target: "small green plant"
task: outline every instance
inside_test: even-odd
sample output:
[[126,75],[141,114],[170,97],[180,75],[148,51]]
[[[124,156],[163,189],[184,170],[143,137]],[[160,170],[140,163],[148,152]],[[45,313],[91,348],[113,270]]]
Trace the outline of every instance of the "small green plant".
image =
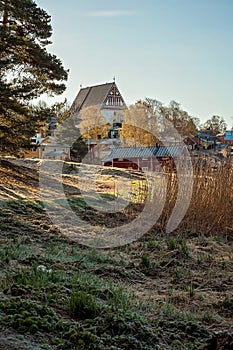
[[204,260],[204,254],[200,254],[197,256],[197,260],[196,260],[198,265],[202,265]]
[[169,250],[175,250],[177,247],[177,242],[175,238],[169,238],[167,242],[168,251]]
[[176,266],[175,269],[174,274],[176,279],[180,280],[181,279],[184,277],[184,269],[178,266]]
[[111,257],[109,255],[105,254],[102,252],[95,249],[91,249],[87,255],[86,255],[85,259],[87,263],[93,263],[91,264],[101,263],[105,264],[106,263],[111,263]]
[[159,248],[159,245],[157,241],[153,240],[149,240],[147,243],[147,248],[150,250],[152,250],[156,248]]
[[190,253],[190,251],[187,245],[187,243],[186,239],[182,239],[181,244],[181,249],[184,254],[188,256]]
[[82,291],[76,291],[78,292],[73,292],[70,298],[69,308],[70,316],[74,318],[78,318],[82,319],[89,318],[95,318],[101,311],[100,303],[90,294],[86,292]]
[[212,311],[207,310],[207,311],[202,312],[202,320],[207,323],[209,323],[213,321],[214,319],[214,315]]
[[224,237],[222,235],[218,235],[214,237],[214,240],[219,244],[226,242],[225,241]]
[[189,296],[192,298],[195,296],[196,292],[193,282],[191,282],[189,288]]
[[19,242],[15,242],[10,245],[0,249],[0,264],[2,265],[6,264],[7,265],[13,260],[17,259],[20,257],[22,248]]
[[130,309],[131,303],[131,295],[126,293],[126,292],[122,286],[117,287],[119,288],[113,287],[110,290],[108,301],[111,307],[115,310],[120,310],[124,312],[125,312]]
[[150,258],[147,254],[143,254],[141,258],[141,260],[140,265],[144,267],[149,268],[151,267],[151,262]]

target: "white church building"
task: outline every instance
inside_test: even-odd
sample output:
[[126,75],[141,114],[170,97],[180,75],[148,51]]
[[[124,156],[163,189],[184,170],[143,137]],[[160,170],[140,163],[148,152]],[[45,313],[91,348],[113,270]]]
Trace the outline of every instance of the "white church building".
[[106,122],[110,124],[111,126],[118,123],[122,123],[124,119],[124,111],[127,107],[123,98],[119,90],[114,80],[114,82],[107,83],[93,86],[84,88],[81,88],[71,107],[72,114],[77,115],[77,119],[79,119],[79,115],[81,110],[86,107],[93,106],[98,108],[101,112],[105,118]]

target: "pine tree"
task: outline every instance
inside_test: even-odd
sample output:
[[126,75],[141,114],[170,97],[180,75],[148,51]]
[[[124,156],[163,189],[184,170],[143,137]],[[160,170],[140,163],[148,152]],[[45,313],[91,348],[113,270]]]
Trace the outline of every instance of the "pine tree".
[[62,93],[65,89],[64,81],[67,80],[67,72],[64,68],[61,61],[55,56],[46,51],[46,46],[52,42],[48,41],[52,34],[51,18],[44,10],[38,7],[34,1],[30,0],[0,0],[0,145],[1,149],[10,152],[15,152],[21,147],[29,145],[30,136],[33,136],[37,127],[41,122],[35,114],[29,102],[45,93],[52,96]]

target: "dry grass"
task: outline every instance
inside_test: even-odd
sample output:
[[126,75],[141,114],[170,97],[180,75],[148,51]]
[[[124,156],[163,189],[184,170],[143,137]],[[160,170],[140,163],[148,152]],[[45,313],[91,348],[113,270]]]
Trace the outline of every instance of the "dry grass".
[[[191,202],[184,218],[181,222],[176,230],[177,235],[186,232],[204,235],[216,234],[224,236],[232,237],[233,229],[232,212],[233,202],[233,168],[231,164],[225,164],[225,166],[221,166],[216,169],[209,167],[194,167],[193,172],[193,185]],[[71,169],[67,167],[62,179],[65,194],[69,198],[82,198],[82,195],[100,196],[106,200],[113,200],[120,197],[130,204],[126,206],[125,211],[121,210],[120,215],[126,216],[128,222],[130,214],[133,217],[139,214],[148,198],[148,183],[145,177],[141,176],[138,172],[131,172],[121,169],[112,169],[99,166],[87,165],[82,168],[82,175],[80,180],[79,173],[80,164]],[[1,184],[0,189],[0,199],[21,199],[36,200],[41,199],[39,191],[38,180],[38,164],[33,161],[28,161],[30,167],[25,167],[14,165],[3,159],[0,175]],[[185,203],[187,196],[187,189],[179,186],[179,180],[177,174],[171,173],[165,174],[166,190],[166,202],[164,206],[162,214],[154,228],[155,231],[165,232],[167,223],[176,204],[178,191],[181,198],[181,203]],[[154,188],[154,192],[157,196],[156,201],[156,205],[160,205],[162,201],[162,196],[160,199],[161,182],[155,173],[152,179]],[[110,221],[112,216],[105,216],[99,213],[103,220]],[[115,225],[119,216],[117,213],[113,216]],[[62,181],[58,176],[57,181]],[[122,217],[120,221],[122,224]]]
[[[231,164],[220,167],[214,170],[209,167],[194,168],[193,181],[193,189],[192,198],[188,209],[186,215],[177,229],[177,233],[189,232],[204,235],[217,234],[232,237],[233,231],[232,209],[233,207],[233,168]],[[166,204],[162,215],[160,219],[160,224],[163,230],[165,229],[168,218],[169,218],[177,200],[178,179],[176,174],[170,174],[167,178],[168,187]],[[185,190],[181,195],[185,204],[187,194]]]

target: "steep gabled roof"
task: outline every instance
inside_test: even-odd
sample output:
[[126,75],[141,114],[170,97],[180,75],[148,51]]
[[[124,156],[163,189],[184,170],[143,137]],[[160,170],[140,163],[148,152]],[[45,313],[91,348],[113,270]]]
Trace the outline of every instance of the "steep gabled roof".
[[111,83],[102,84],[84,88],[80,89],[80,90],[71,107],[72,112],[76,114],[78,114],[81,109],[88,106],[96,106],[100,108],[104,103],[108,95],[114,86],[116,86],[115,82],[111,82]]

